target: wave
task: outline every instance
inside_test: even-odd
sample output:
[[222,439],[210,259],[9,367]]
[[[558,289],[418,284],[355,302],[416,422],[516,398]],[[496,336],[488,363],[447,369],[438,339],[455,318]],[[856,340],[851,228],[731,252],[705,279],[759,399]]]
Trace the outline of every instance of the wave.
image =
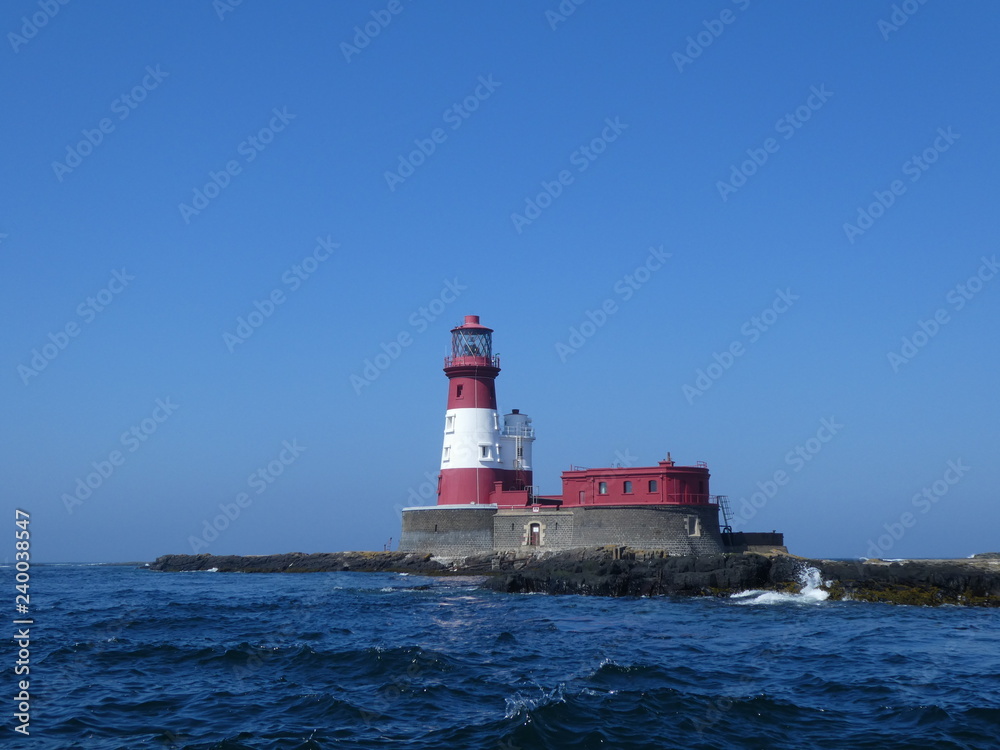
[[518,717],[545,706],[566,702],[564,691],[565,687],[564,683],[559,683],[555,688],[547,691],[539,686],[539,694],[535,696],[526,696],[520,692],[506,698],[505,718],[510,719]]
[[821,571],[813,566],[804,566],[799,572],[797,579],[801,590],[797,593],[792,593],[757,590],[750,590],[733,594],[729,597],[737,604],[744,605],[806,604],[818,604],[827,600],[830,593],[822,588],[823,583]]

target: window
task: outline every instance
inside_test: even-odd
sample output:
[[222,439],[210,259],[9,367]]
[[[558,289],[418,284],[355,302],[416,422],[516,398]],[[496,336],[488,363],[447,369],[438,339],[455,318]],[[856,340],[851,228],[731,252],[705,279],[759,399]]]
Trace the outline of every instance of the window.
[[455,428],[455,415],[447,415],[446,418],[446,432],[453,432]]
[[495,431],[499,431],[499,429],[498,416],[496,412],[493,413],[494,429]]
[[463,388],[465,387],[461,384],[457,384],[456,389],[456,397],[461,398],[463,393]]
[[585,504],[586,495],[585,491],[581,490],[580,492],[579,490],[579,501],[580,505],[581,505]]
[[497,443],[496,450],[496,459],[498,462],[502,461],[501,453],[502,449],[502,445],[498,444]]
[[451,447],[446,445],[443,449],[443,461],[449,461],[450,459],[450,453]]
[[648,485],[648,492],[658,492],[658,487],[657,480],[649,480]]
[[623,492],[627,494],[631,494],[632,492],[633,485],[632,481],[624,481],[623,488]]
[[480,445],[480,459],[485,460],[490,459],[490,449],[488,445]]
[[600,482],[598,486],[598,490],[600,495],[606,495],[607,493],[607,483],[605,482]]
[[694,516],[686,516],[687,526],[687,532],[688,536],[700,536],[700,525],[698,517]]

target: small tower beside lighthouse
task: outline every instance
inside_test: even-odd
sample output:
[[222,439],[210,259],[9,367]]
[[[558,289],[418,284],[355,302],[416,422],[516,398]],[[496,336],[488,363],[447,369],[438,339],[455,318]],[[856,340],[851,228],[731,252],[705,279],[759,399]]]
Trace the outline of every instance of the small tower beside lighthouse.
[[479,315],[466,315],[463,324],[452,329],[451,352],[445,359],[444,370],[449,380],[438,495],[438,505],[478,505],[495,503],[490,494],[496,491],[530,490],[532,481],[531,462],[531,447],[534,437],[529,418],[515,410],[506,416],[501,427],[496,397],[495,380],[500,371],[499,356],[492,352],[492,330],[480,324]]

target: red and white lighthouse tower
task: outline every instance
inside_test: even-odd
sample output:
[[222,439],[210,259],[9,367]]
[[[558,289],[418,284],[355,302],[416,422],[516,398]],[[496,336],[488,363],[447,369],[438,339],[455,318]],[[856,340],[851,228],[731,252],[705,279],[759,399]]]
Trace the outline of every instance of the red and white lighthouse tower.
[[449,386],[438,494],[438,505],[477,505],[497,502],[492,496],[500,482],[500,490],[532,490],[531,450],[534,434],[530,418],[516,410],[505,416],[502,428],[497,408],[495,380],[500,371],[499,356],[492,353],[492,330],[480,324],[478,315],[466,315],[463,324],[452,329],[451,354],[445,358],[444,370],[449,380]]

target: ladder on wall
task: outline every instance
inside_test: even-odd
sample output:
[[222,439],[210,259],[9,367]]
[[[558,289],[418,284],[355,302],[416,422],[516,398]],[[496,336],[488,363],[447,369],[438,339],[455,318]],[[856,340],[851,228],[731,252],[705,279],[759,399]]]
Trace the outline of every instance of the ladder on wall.
[[724,533],[732,533],[732,528],[730,522],[732,515],[729,499],[727,495],[716,495],[716,501],[722,513],[723,519],[723,523],[721,531]]
[[516,489],[526,489],[524,470],[522,436],[519,432],[514,435],[514,448],[515,452],[513,465],[515,470],[515,477]]

